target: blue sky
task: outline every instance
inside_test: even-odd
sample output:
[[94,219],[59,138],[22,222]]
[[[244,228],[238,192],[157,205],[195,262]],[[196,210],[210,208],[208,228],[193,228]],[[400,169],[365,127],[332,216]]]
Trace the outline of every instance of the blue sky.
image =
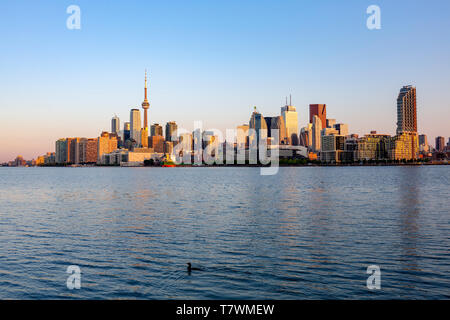
[[[202,120],[205,128],[227,129],[248,121],[254,104],[265,116],[278,115],[285,96],[291,94],[299,115],[299,127],[307,124],[309,103],[326,103],[329,117],[348,124],[351,132],[363,134],[373,130],[394,135],[396,118],[396,97],[401,86],[411,84],[417,86],[419,131],[428,135],[432,145],[436,135],[449,136],[450,102],[450,1],[363,1],[137,1],[7,1],[0,2],[0,156],[0,162],[10,160],[18,154],[31,158],[54,149],[54,140],[69,136],[97,137],[102,130],[109,130],[111,117],[116,113],[122,121],[128,121],[130,108],[139,106],[143,99],[143,79],[145,67],[150,71],[150,122],[163,123],[174,120],[190,131],[195,120]],[[367,30],[366,25],[366,9],[371,3],[381,7],[381,30]],[[81,30],[66,29],[67,8],[71,3],[81,7]]]

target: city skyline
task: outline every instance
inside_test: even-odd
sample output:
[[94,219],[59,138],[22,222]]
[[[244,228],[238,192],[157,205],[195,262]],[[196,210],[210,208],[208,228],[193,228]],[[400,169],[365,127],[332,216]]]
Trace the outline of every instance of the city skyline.
[[[111,4],[107,9],[99,4],[79,1],[82,12],[82,29],[68,31],[65,26],[67,4],[25,2],[19,3],[1,3],[0,8],[9,13],[2,22],[1,36],[9,41],[9,49],[0,53],[2,60],[8,62],[3,69],[4,78],[0,79],[4,92],[0,98],[2,114],[0,128],[0,162],[10,161],[20,154],[29,159],[53,150],[55,141],[62,137],[98,137],[101,131],[109,130],[111,118],[115,113],[125,123],[131,108],[142,109],[142,73],[146,66],[154,80],[151,84],[151,105],[148,125],[175,120],[180,127],[191,129],[195,120],[202,120],[206,128],[227,129],[248,121],[248,115],[255,104],[264,116],[276,116],[286,97],[291,94],[297,111],[299,129],[308,123],[310,104],[326,104],[330,116],[349,124],[350,132],[362,135],[372,130],[393,135],[396,131],[395,101],[400,87],[410,84],[420,89],[417,96],[418,133],[427,135],[431,144],[437,136],[449,137],[446,120],[450,117],[450,93],[445,89],[450,83],[450,66],[440,63],[450,55],[450,45],[445,41],[437,42],[432,39],[444,38],[450,24],[445,14],[450,4],[444,1],[437,6],[401,1],[394,3],[379,1],[383,17],[381,30],[369,31],[365,25],[367,3],[360,2],[311,4],[282,2],[259,8],[256,2],[221,4],[195,3],[189,5],[177,2],[181,10],[174,14],[166,4],[144,3],[141,11],[123,4]],[[400,41],[420,43],[414,50],[394,50]],[[266,19],[279,22],[266,26]],[[287,11],[293,19],[282,19]],[[173,17],[170,25],[165,21],[167,16]],[[38,21],[38,28],[32,28],[34,21]],[[34,143],[29,144],[31,134]]]
[[[309,104],[309,116],[310,122],[303,126],[297,123],[298,118],[296,108],[292,103],[292,98],[290,94],[289,103],[287,96],[285,105],[281,107],[279,116],[272,114],[268,116],[260,113],[255,105],[248,124],[250,128],[256,129],[258,137],[260,129],[267,129],[270,137],[270,128],[280,129],[280,144],[297,145],[304,145],[305,141],[301,142],[301,135],[305,129],[313,129],[308,131],[311,136],[306,143],[313,152],[321,152],[321,141],[323,135],[334,135],[349,136],[356,134],[348,130],[348,124],[342,123],[336,123],[336,119],[328,118],[326,112],[326,104]],[[72,139],[78,144],[78,140],[84,141],[100,139],[110,133],[117,138],[121,136],[125,139],[123,142],[126,146],[125,129],[129,127],[129,137],[136,142],[136,147],[149,147],[148,139],[154,136],[153,131],[149,132],[147,111],[150,105],[147,95],[147,71],[145,71],[144,90],[144,101],[142,105],[143,120],[141,117],[141,110],[137,108],[131,108],[128,121],[123,121],[123,131],[120,127],[120,119],[115,113],[111,120],[110,130],[102,130],[99,138],[86,138],[85,136],[72,138],[59,138],[54,151],[58,154],[58,142],[67,139],[69,144]],[[401,87],[397,100],[397,134],[412,133],[419,139],[417,128],[416,86],[406,85]],[[159,133],[167,141],[172,141],[172,133],[178,129],[187,130],[183,127],[179,128],[176,121],[167,121],[165,125],[165,134]],[[445,137],[436,136],[436,151],[443,151]],[[76,147],[77,152],[67,156],[68,160],[78,158],[78,147]],[[371,130],[370,134],[367,132],[363,135],[387,135],[384,133],[379,133],[375,130]],[[110,153],[118,147],[117,140],[114,148],[108,148]],[[158,123],[152,123],[151,128],[158,126],[162,128]],[[315,130],[316,118],[319,123],[319,128]],[[233,129],[242,127],[237,123]],[[239,139],[237,135],[235,143],[239,144]],[[47,156],[53,151],[46,151]],[[321,133],[322,129],[330,130]],[[177,139],[182,135],[178,132]],[[280,120],[284,126],[280,127]],[[24,157],[20,153],[17,157]],[[421,135],[427,138],[427,134]],[[419,146],[419,140],[415,141]],[[78,163],[77,160],[71,163]],[[204,133],[208,130],[204,128]],[[37,158],[42,156],[42,152]],[[322,125],[323,121],[327,124]],[[409,128],[404,127],[408,124]],[[417,149],[414,153],[420,151]]]

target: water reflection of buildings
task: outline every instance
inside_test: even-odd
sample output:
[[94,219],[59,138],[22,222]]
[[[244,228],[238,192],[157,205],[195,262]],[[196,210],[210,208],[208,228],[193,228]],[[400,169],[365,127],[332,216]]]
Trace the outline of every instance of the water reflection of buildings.
[[399,206],[401,215],[400,219],[401,245],[401,258],[403,263],[402,268],[404,270],[413,271],[420,271],[421,269],[418,263],[418,239],[421,237],[420,232],[420,224],[418,220],[420,216],[420,193],[419,188],[421,184],[420,172],[421,168],[415,167],[405,167],[401,168],[398,168],[399,172],[398,179],[399,200],[400,200]]

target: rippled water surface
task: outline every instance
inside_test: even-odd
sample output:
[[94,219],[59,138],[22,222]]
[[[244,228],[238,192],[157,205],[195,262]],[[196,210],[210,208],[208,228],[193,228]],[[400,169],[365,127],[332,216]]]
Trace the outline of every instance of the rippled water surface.
[[[0,168],[0,298],[25,299],[82,298],[95,299],[236,299],[323,299],[418,298],[439,299],[450,298],[450,220],[449,180],[450,166],[428,166],[424,167],[327,167],[282,168],[276,176],[259,176],[259,168]],[[381,268],[381,290],[371,292],[366,288],[367,266],[374,264]],[[69,290],[66,286],[68,265],[78,265],[82,270],[81,290]],[[187,273],[185,263],[189,261],[203,270]]]

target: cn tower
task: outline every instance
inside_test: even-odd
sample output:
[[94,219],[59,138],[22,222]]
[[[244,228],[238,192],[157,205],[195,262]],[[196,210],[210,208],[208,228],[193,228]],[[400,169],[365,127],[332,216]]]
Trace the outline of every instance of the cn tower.
[[150,105],[147,98],[147,71],[145,71],[145,96],[144,100],[142,104],[142,108],[144,109],[144,125],[143,129],[148,131],[148,125],[147,114],[147,110],[148,110]]

